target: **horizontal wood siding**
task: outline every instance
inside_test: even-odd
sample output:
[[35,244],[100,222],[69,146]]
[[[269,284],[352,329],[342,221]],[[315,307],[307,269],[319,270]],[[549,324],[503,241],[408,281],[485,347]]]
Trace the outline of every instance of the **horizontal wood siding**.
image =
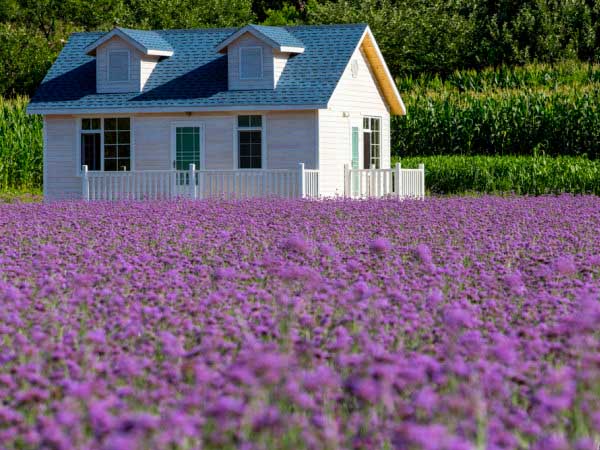
[[[367,116],[380,117],[382,129],[381,160],[381,168],[390,168],[390,116],[389,109],[378,87],[372,72],[360,47],[354,53],[351,60],[356,60],[358,64],[358,75],[353,78],[350,62],[332,96],[327,110],[319,110],[319,161],[321,194],[326,196],[343,195],[343,165],[351,163],[351,125],[358,124],[361,134],[359,141],[362,150],[362,117]],[[359,161],[362,165],[362,152]],[[349,117],[344,117],[345,112]]]
[[81,180],[76,175],[76,155],[77,123],[75,118],[67,117],[47,116],[45,122],[46,150],[46,161],[44,186],[46,195],[45,199],[51,201],[77,198],[81,198]]
[[171,144],[171,128],[173,122],[184,122],[189,121],[195,123],[199,122],[204,124],[205,136],[205,154],[204,158],[206,169],[231,169],[233,165],[233,138],[234,116],[213,115],[209,114],[192,114],[191,116],[175,114],[171,115],[146,115],[136,116],[134,122],[135,154],[135,170],[166,170],[172,168]]
[[274,51],[274,57],[273,61],[274,67],[274,87],[276,87],[279,80],[287,63],[289,55],[288,53],[278,52],[280,51]]
[[288,169],[297,168],[299,162],[305,163],[305,169],[316,169],[317,123],[317,111],[296,111],[294,112],[272,112],[267,114],[266,128],[267,140],[267,163],[269,169]]
[[140,61],[140,91],[143,91],[146,83],[148,80],[152,72],[156,66],[159,58],[155,56],[143,56]]
[[[274,89],[274,81],[273,52],[272,48],[262,42],[249,33],[245,33],[228,47],[228,81],[230,90]],[[260,80],[240,80],[239,56],[241,47],[261,47],[263,56],[263,78]]]
[[[97,48],[96,53],[96,71],[97,93],[112,93],[139,92],[142,83],[140,78],[142,53],[120,38],[115,36]],[[126,82],[114,82],[108,81],[108,52],[111,50],[128,50],[130,53],[130,80]]]

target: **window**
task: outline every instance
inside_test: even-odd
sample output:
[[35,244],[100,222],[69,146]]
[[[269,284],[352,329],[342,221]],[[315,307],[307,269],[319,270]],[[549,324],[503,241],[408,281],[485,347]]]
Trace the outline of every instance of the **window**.
[[364,157],[364,168],[366,169],[370,168],[379,169],[381,160],[381,118],[363,117]]
[[130,170],[130,118],[109,118],[104,120],[104,171]]
[[130,118],[83,118],[81,122],[81,165],[87,165],[89,171],[127,171],[131,170],[131,141]]
[[258,169],[262,168],[262,116],[258,115],[248,115],[244,116],[238,116],[238,167],[241,169]]
[[258,80],[263,78],[263,64],[262,47],[242,47],[240,50],[240,79],[245,80]]
[[112,82],[118,82],[129,81],[130,75],[130,70],[129,66],[130,62],[130,58],[129,51],[123,50],[117,51],[109,51],[108,58],[108,80]]
[[97,171],[101,169],[101,126],[100,119],[82,119],[81,136],[81,165],[87,165],[89,170]]

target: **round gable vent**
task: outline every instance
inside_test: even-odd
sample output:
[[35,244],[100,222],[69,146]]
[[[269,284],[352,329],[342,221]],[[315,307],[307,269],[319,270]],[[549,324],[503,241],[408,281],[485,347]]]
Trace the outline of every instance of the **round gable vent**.
[[352,77],[355,78],[358,76],[359,68],[358,60],[354,59],[351,63],[351,69]]

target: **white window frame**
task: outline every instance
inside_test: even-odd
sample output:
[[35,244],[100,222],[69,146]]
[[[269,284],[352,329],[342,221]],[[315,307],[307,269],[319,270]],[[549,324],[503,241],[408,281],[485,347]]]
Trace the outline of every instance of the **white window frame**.
[[[131,81],[131,53],[129,49],[111,49],[113,50],[108,50],[107,55],[107,65],[106,63],[107,71],[107,81],[110,83],[126,83]],[[127,53],[127,80],[110,80],[111,67],[110,62],[111,58],[109,57],[114,53]]]
[[[76,143],[75,147],[76,151],[75,159],[76,163],[76,176],[82,176],[81,145],[81,135],[84,133],[100,133],[101,149],[101,170],[97,171],[93,171],[93,173],[104,173],[104,120],[107,119],[129,118],[130,122],[130,171],[135,171],[135,151],[134,120],[134,116],[130,115],[116,114],[112,114],[108,115],[87,115],[76,118],[76,126],[77,130],[76,135]],[[82,119],[100,119],[101,126],[99,130],[82,130]]]
[[200,167],[196,167],[196,170],[202,170],[206,167],[205,150],[205,122],[194,120],[188,121],[177,121],[171,122],[171,169],[175,169],[176,157],[176,128],[188,127],[199,128],[201,133],[200,138],[200,156],[199,154]]
[[[379,137],[379,170],[382,166],[382,142],[383,138],[382,125],[383,121],[381,116],[371,115],[362,115],[362,121],[361,128],[364,135],[364,131],[372,132],[370,121],[372,119],[377,119],[379,122],[379,131],[378,129]],[[359,148],[363,146],[363,151],[361,154],[362,157],[359,165],[363,165],[364,161],[364,152],[368,150],[364,148],[364,144],[359,144]],[[369,128],[364,128],[364,119],[369,119]],[[359,139],[359,142],[362,141],[364,142],[363,139]],[[370,156],[370,165],[372,159]],[[371,138],[371,146],[372,144],[372,136]]]
[[[248,81],[257,80],[262,80],[264,76],[264,63],[263,48],[259,46],[246,46],[238,48],[239,54],[239,76],[240,80]],[[260,54],[260,77],[244,77],[243,75],[242,54],[243,50],[247,50],[248,49],[258,49]]]
[[[267,129],[266,114],[247,112],[249,113],[240,113],[233,116],[234,123],[233,124],[233,167],[234,170],[265,170],[268,168],[267,159],[266,131]],[[239,166],[239,131],[261,131],[261,168],[257,169],[241,169]],[[239,127],[238,118],[241,116],[261,116],[261,127]]]

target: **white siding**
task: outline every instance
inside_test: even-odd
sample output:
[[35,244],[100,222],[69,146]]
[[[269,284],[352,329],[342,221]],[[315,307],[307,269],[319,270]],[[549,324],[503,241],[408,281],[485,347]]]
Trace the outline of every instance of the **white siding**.
[[204,124],[205,136],[204,162],[207,169],[231,169],[233,165],[233,138],[234,116],[227,115],[193,114],[189,116],[182,114],[174,114],[170,115],[144,115],[136,116],[134,122],[135,152],[135,170],[167,170],[172,168],[171,128],[173,122],[183,122],[187,121]]
[[46,148],[44,190],[46,195],[45,199],[50,201],[76,198],[81,197],[81,180],[76,175],[76,156],[77,122],[75,118],[69,117],[46,116],[45,123]]
[[285,67],[287,63],[289,57],[289,53],[285,53],[277,51],[274,51],[274,62],[273,60],[274,68],[274,87],[276,87],[278,82]]
[[305,169],[316,169],[317,125],[317,111],[291,111],[289,112],[272,112],[267,115],[266,125],[267,143],[267,163],[269,169],[280,169],[297,168],[299,162],[305,163]]
[[[362,118],[366,116],[381,117],[382,134],[381,153],[381,168],[390,168],[390,116],[388,107],[378,88],[377,83],[361,50],[357,49],[350,60],[358,61],[358,74],[355,79],[352,74],[350,61],[332,96],[327,110],[319,110],[318,116],[319,124],[319,155],[320,185],[321,195],[329,196],[336,195],[343,195],[343,164],[351,164],[351,126],[358,126],[360,130],[359,145],[359,163],[362,168]],[[344,118],[344,112],[350,116]]]
[[[272,48],[256,38],[249,33],[245,33],[227,47],[228,59],[228,85],[230,90],[274,89],[274,69],[273,64],[274,60]],[[263,62],[263,77],[259,80],[240,80],[240,71],[239,60],[241,47],[258,47],[262,48]]]
[[[140,78],[142,53],[118,37],[113,37],[96,49],[96,71],[97,93],[112,93],[139,92],[141,84]],[[125,50],[129,51],[130,59],[130,77],[129,81],[121,82],[112,82],[108,80],[108,53],[112,50]]]
[[140,61],[140,91],[143,91],[146,83],[148,80],[152,72],[156,66],[159,58],[155,56],[144,56]]
[[[132,134],[133,170],[168,170],[172,168],[172,124],[189,121],[203,124],[205,129],[203,162],[206,169],[232,169],[237,167],[237,163],[234,159],[237,152],[236,148],[237,112],[223,112],[219,113],[167,114],[163,115],[151,114],[140,114],[132,116]],[[307,169],[317,168],[317,111],[277,111],[263,112],[266,142],[267,167],[296,169],[299,162],[304,162]],[[78,128],[78,118],[70,117],[47,116],[45,131],[47,137],[44,187],[49,201],[67,198],[81,198],[81,179],[77,176]],[[261,114],[261,112],[244,112],[240,114]]]

